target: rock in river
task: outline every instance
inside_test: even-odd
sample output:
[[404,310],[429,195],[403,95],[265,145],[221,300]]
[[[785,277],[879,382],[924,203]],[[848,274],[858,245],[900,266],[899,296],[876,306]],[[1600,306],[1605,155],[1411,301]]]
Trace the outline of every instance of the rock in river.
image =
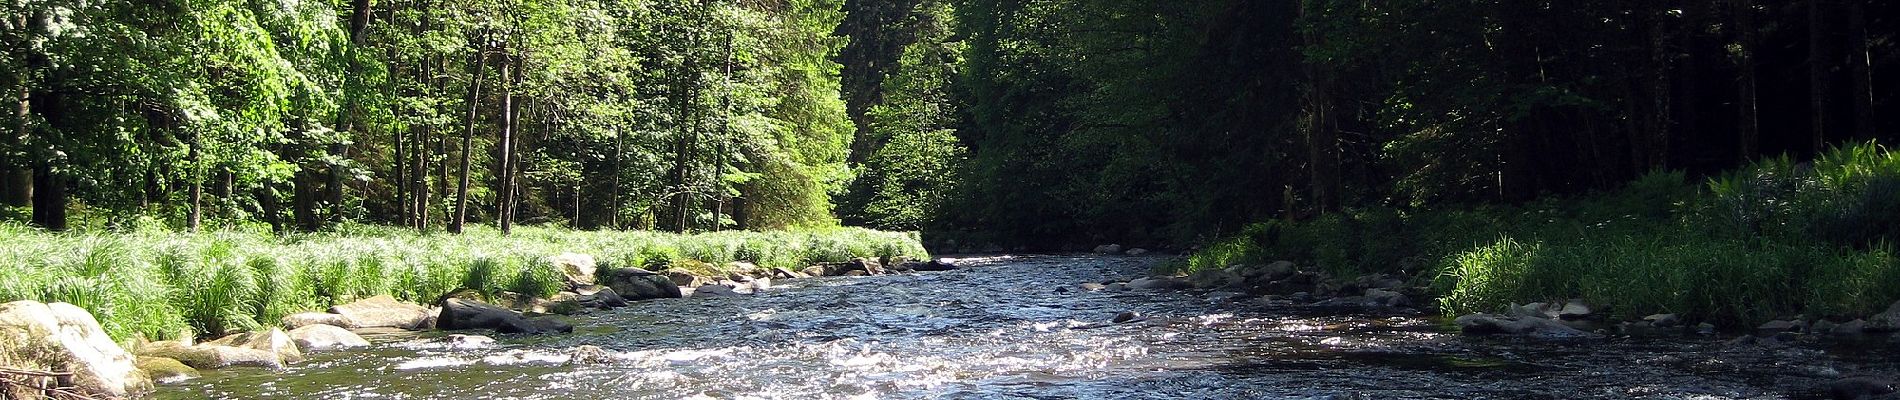
[[302,350],[311,351],[318,351],[362,347],[370,346],[369,342],[358,335],[345,329],[328,325],[310,325],[289,331],[288,335]]
[[661,298],[681,298],[682,294],[678,286],[669,278],[653,272],[642,269],[627,267],[613,270],[610,281],[605,285],[613,289],[618,295],[628,300],[641,300]]
[[141,392],[151,386],[150,377],[136,367],[136,359],[108,337],[96,319],[88,311],[67,303],[42,303],[35,301],[23,300],[0,304],[0,353],[21,362],[27,362],[74,373],[71,384],[85,391],[121,396]]
[[286,316],[282,320],[283,329],[293,330],[312,325],[329,325],[344,328],[355,328],[354,324],[347,318],[339,314],[324,313],[318,312],[305,312]]
[[1492,314],[1472,314],[1455,318],[1454,323],[1460,327],[1462,332],[1469,335],[1483,335],[1498,334],[1521,335],[1542,338],[1579,338],[1595,336],[1549,319],[1523,316],[1516,317]]
[[429,313],[427,308],[417,304],[398,301],[389,295],[382,295],[332,307],[330,311],[343,317],[352,323],[354,328],[369,328],[390,327],[406,329],[421,329],[427,320]]
[[445,299],[441,306],[442,310],[437,324],[443,330],[492,329],[504,333],[523,333],[532,334],[562,332],[572,332],[573,326],[549,317],[528,319],[513,311],[477,301],[457,298]]

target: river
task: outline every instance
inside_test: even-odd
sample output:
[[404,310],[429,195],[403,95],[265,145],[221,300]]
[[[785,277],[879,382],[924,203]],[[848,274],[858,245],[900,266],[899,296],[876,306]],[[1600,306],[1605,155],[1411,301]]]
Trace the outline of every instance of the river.
[[[1556,342],[1460,335],[1438,318],[1402,310],[1358,311],[1263,305],[1256,302],[1214,304],[1195,291],[1089,292],[1077,284],[1145,276],[1162,257],[999,256],[957,259],[963,270],[866,277],[794,279],[755,296],[647,301],[625,308],[577,316],[575,334],[533,337],[502,337],[496,347],[454,350],[440,345],[443,333],[373,335],[370,349],[312,354],[310,360],[283,371],[238,368],[206,372],[202,378],[160,387],[158,399],[829,399],[937,398],[946,399],[1471,399],[1574,399],[1578,398],[1733,399],[1809,397],[1812,389],[1844,376],[1894,375],[1896,354],[1884,339],[1785,346],[1725,346],[1719,336],[1619,337]],[[602,347],[608,356],[585,363],[569,363],[574,347]],[[1118,324],[1107,321],[1126,310],[1141,313],[1146,319]]]

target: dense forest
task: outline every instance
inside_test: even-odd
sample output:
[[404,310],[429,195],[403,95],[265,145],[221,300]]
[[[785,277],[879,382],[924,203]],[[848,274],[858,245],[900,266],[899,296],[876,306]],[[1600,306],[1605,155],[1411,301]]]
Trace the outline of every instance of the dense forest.
[[76,226],[123,227],[147,221],[190,230],[205,224],[268,224],[277,231],[309,231],[352,220],[459,232],[464,224],[565,224],[586,229],[720,230],[845,224],[933,232],[937,238],[1050,247],[1102,242],[1189,244],[1236,232],[1251,221],[1308,219],[1337,210],[1371,207],[1411,209],[1502,203],[1612,189],[1653,170],[1710,175],[1783,153],[1804,161],[1839,143],[1894,137],[1898,67],[1893,4],[1874,1],[1347,2],[1343,1],[803,0],[715,1],[634,0],[324,1],[177,0],[148,2],[18,0],[5,2],[3,95],[12,101],[0,154],[0,191],[12,217],[55,230]]

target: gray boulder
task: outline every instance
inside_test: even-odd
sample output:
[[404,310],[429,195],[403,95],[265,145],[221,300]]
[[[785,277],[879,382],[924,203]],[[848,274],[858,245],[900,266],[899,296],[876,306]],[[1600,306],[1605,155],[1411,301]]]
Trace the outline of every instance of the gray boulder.
[[1124,254],[1131,256],[1141,256],[1149,253],[1149,251],[1145,249],[1141,248],[1134,248],[1126,251]]
[[552,257],[548,260],[550,266],[562,272],[569,287],[592,285],[596,283],[597,264],[595,258],[590,255],[574,253],[563,253]]
[[1658,328],[1666,328],[1675,327],[1681,325],[1681,319],[1675,314],[1656,314],[1644,317],[1643,320],[1652,326]]
[[1397,307],[1408,306],[1411,300],[1403,294],[1395,291],[1374,288],[1365,290],[1365,297],[1373,303],[1381,306],[1390,307]]
[[214,345],[191,345],[178,341],[151,342],[140,347],[138,351],[140,356],[170,358],[197,369],[218,369],[230,367],[255,367],[275,369],[283,368],[285,364],[279,355],[270,351],[257,349]]
[[631,267],[615,269],[612,273],[611,279],[606,286],[612,289],[620,296],[627,300],[641,300],[661,298],[678,298],[682,297],[679,286],[669,278],[647,270]]
[[1831,329],[1830,333],[1837,335],[1847,336],[1863,334],[1866,330],[1867,321],[1857,319],[1844,323],[1838,324]]
[[284,329],[293,330],[312,325],[328,325],[343,328],[355,328],[354,324],[347,318],[339,314],[324,313],[316,312],[304,312],[285,316],[281,321]]
[[1555,312],[1558,318],[1568,320],[1583,319],[1589,317],[1592,313],[1592,309],[1580,300],[1572,299]]
[[1169,290],[1186,289],[1194,286],[1186,281],[1178,278],[1161,276],[1161,277],[1140,278],[1131,281],[1126,284],[1128,288],[1132,289],[1153,290]]
[[1245,278],[1238,274],[1222,269],[1209,269],[1195,272],[1186,279],[1196,288],[1203,289],[1212,289],[1232,287],[1237,287],[1245,282]]
[[726,297],[739,296],[740,294],[731,286],[720,284],[722,285],[708,285],[695,288],[692,296],[696,298],[705,297]]
[[1593,337],[1594,335],[1575,329],[1553,320],[1533,317],[1517,317],[1493,314],[1473,314],[1458,317],[1454,321],[1465,335],[1518,335],[1531,337],[1552,339]]
[[304,357],[296,342],[285,331],[275,328],[265,331],[258,331],[242,333],[231,335],[202,344],[210,346],[222,346],[260,350],[270,352],[276,355],[285,365],[302,362]]
[[288,335],[302,350],[311,351],[320,351],[363,347],[368,347],[370,343],[358,335],[345,329],[329,325],[309,325],[289,331]]
[[343,316],[356,328],[376,328],[389,327],[407,329],[422,329],[429,315],[429,310],[421,305],[399,301],[388,295],[382,295],[332,307],[329,312]]
[[0,304],[0,354],[6,354],[15,361],[73,373],[71,385],[85,391],[122,397],[142,392],[153,386],[149,376],[136,367],[136,358],[110,339],[95,318],[85,310],[67,303],[42,303],[35,301],[23,300]]
[[1889,332],[1900,331],[1900,301],[1896,301],[1889,306],[1885,311],[1866,318],[1865,329],[1870,332]]
[[518,333],[531,334],[572,332],[573,326],[549,317],[529,319],[513,311],[477,301],[457,298],[445,299],[441,306],[442,310],[438,320],[438,328],[446,330],[492,329],[502,333]]
[[1123,250],[1122,246],[1117,244],[1107,244],[1098,246],[1093,249],[1093,252],[1097,254],[1120,254]]

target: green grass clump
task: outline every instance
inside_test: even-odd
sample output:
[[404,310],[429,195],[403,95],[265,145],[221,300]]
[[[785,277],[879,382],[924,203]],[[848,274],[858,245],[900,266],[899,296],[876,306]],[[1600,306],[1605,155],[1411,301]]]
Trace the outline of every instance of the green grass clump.
[[1581,298],[1620,317],[1632,318],[1655,313],[1676,313],[1734,328],[1797,314],[1843,318],[1869,315],[1900,298],[1900,260],[1894,243],[1900,243],[1900,155],[1871,143],[1832,150],[1807,165],[1784,158],[1765,159],[1750,167],[1694,184],[1681,172],[1658,172],[1637,179],[1621,190],[1582,197],[1548,198],[1526,204],[1455,210],[1355,210],[1295,223],[1276,221],[1250,227],[1243,234],[1212,244],[1177,267],[1191,271],[1278,259],[1295,260],[1344,277],[1369,272],[1401,273],[1430,279],[1444,313],[1496,312],[1508,304]]
[[593,232],[541,227],[517,227],[513,236],[479,226],[462,235],[419,235],[408,229],[348,224],[331,232],[278,236],[259,231],[180,233],[151,229],[117,232],[50,233],[13,224],[0,224],[0,302],[26,299],[69,302],[92,311],[114,339],[169,339],[185,335],[207,335],[271,325],[291,313],[317,310],[371,296],[390,295],[406,301],[429,302],[463,287],[491,296],[507,291],[547,297],[560,291],[564,281],[562,272],[548,267],[546,258],[566,252],[592,255],[606,268],[634,266],[658,269],[681,262],[717,274],[731,261],[746,261],[769,267],[803,268],[811,260],[842,261],[854,257],[903,256],[917,258],[928,257],[914,233],[883,232],[852,228],[774,232],[731,231],[688,235],[651,232]]

